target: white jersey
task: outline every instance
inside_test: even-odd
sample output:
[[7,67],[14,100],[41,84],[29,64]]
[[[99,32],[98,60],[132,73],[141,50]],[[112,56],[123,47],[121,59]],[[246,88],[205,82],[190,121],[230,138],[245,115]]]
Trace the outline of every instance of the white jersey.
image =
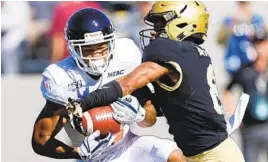
[[[95,80],[86,73],[80,69],[78,67],[72,57],[69,57],[57,63],[51,65],[46,68],[42,74],[43,80],[41,86],[41,90],[44,98],[55,103],[65,106],[68,102],[68,98],[78,99],[88,95],[93,91],[97,89],[101,86],[117,78],[130,73],[134,69],[141,63],[142,55],[139,49],[136,45],[131,39],[125,38],[115,39],[115,48],[113,56],[106,71],[99,80]],[[66,131],[72,142],[74,146],[79,146],[85,137],[75,130],[74,130],[67,124],[65,127]]]
[[167,139],[164,139],[153,136],[138,136],[130,132],[128,132],[128,133],[122,140],[103,151],[101,155],[92,160],[87,161],[90,162],[167,162],[170,153],[178,148],[175,142],[171,140]]

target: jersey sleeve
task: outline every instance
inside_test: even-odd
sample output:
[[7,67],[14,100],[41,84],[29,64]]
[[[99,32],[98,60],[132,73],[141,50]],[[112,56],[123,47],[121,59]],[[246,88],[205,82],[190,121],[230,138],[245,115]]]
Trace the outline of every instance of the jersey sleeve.
[[197,53],[197,49],[193,43],[188,41],[182,41],[182,42],[170,40],[168,39],[158,38],[154,40],[145,48],[143,55],[143,62],[151,61],[156,63],[163,67],[165,67],[170,70],[170,72],[177,75],[179,80],[175,83],[170,84],[167,80],[165,81],[160,79],[155,82],[162,88],[169,91],[173,91],[179,88],[182,82],[184,74],[183,74],[186,68],[192,63],[196,61],[196,60],[199,56]]
[[42,94],[45,99],[55,103],[58,104],[65,106],[67,103],[68,98],[66,97],[64,97],[64,90],[61,86],[57,84],[55,80],[49,71],[46,69],[42,74],[43,79],[41,83],[41,87],[40,87]]
[[181,49],[181,45],[176,43],[177,42],[161,38],[159,38],[154,40],[145,48],[145,49],[143,53],[143,58],[142,60],[143,62],[148,61],[152,61],[160,64],[176,60],[180,57],[181,57],[180,54],[183,49]]

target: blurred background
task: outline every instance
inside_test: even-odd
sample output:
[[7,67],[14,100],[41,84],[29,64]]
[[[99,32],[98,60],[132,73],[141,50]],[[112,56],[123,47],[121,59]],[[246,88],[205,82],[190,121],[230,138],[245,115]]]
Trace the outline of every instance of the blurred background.
[[[147,27],[143,22],[143,18],[148,12],[153,2],[117,2],[113,1],[89,2],[55,2],[51,1],[27,2],[1,1],[1,101],[1,161],[6,162],[37,162],[61,161],[39,156],[32,151],[31,144],[32,127],[37,116],[43,107],[45,102],[40,92],[41,73],[45,67],[68,56],[64,35],[64,27],[69,17],[73,13],[79,9],[86,7],[94,7],[102,10],[110,16],[116,27],[118,37],[127,37],[132,38],[140,48],[138,31]],[[205,2],[210,15],[208,38],[204,46],[212,58],[219,89],[227,114],[232,112],[242,91],[252,96],[240,129],[232,136],[243,151],[247,162],[268,162],[268,65],[268,43],[267,38],[268,8],[268,2]],[[172,136],[167,133],[168,129],[164,118],[160,118],[154,127],[147,129],[132,129],[136,134],[152,134],[160,137],[171,138]],[[64,141],[69,142],[64,130],[57,136]],[[75,160],[64,160],[65,162]]]

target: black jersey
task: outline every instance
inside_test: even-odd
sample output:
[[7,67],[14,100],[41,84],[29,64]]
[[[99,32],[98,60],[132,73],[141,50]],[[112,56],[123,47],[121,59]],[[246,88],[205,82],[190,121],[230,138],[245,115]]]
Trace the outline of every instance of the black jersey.
[[143,61],[152,61],[164,66],[171,67],[176,70],[180,77],[174,84],[171,83],[163,77],[154,83],[156,98],[170,126],[169,132],[174,135],[174,139],[183,152],[187,156],[192,156],[203,152],[216,146],[228,136],[226,129],[226,122],[223,113],[222,105],[218,97],[218,91],[215,82],[215,77],[211,63],[211,59],[205,50],[193,43],[188,41],[184,41],[180,42],[167,39],[158,38],[150,43],[145,49],[144,52]]

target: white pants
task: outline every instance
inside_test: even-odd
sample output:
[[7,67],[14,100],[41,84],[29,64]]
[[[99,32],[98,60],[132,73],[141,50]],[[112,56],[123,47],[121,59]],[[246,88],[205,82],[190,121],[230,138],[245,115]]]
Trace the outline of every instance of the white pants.
[[114,145],[113,145],[104,151],[103,152],[100,156],[88,162],[165,162],[167,161],[169,156],[172,151],[178,148],[175,142],[171,140],[167,139],[163,139],[153,136],[138,136],[130,132],[123,138],[123,139]]

